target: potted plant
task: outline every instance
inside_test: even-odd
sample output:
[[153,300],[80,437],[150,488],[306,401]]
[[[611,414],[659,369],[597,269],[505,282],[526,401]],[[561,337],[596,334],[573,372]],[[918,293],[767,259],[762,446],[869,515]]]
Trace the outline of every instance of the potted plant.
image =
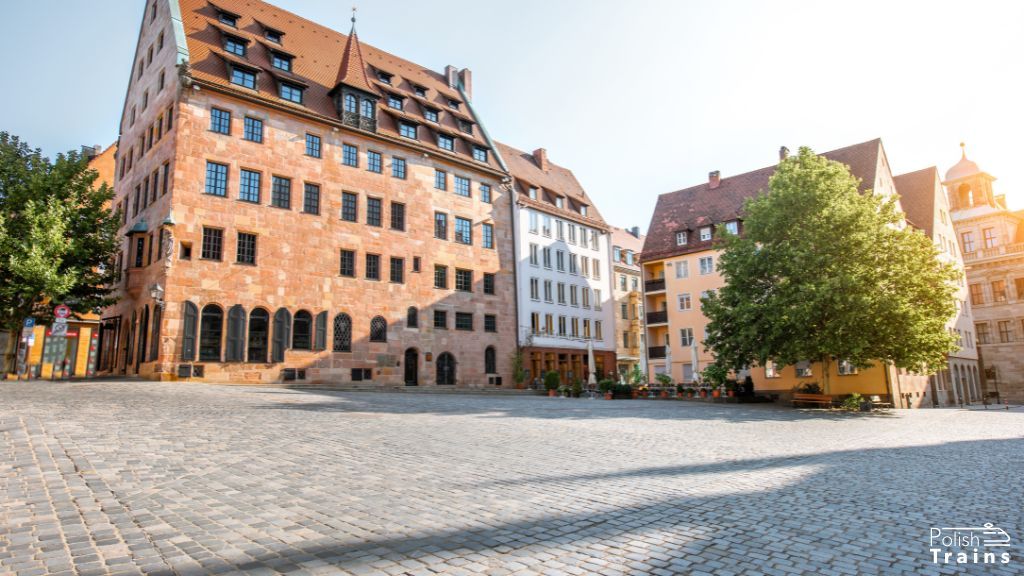
[[558,394],[558,390],[560,383],[560,378],[558,373],[554,371],[549,371],[544,376],[544,384],[545,388],[548,392],[549,397],[556,397]]
[[579,398],[582,394],[583,388],[582,381],[578,378],[573,381],[569,390],[571,398]]
[[599,382],[598,385],[599,390],[604,394],[605,399],[609,400],[613,399],[613,390],[616,384],[614,380],[610,379],[604,379]]
[[712,397],[715,398],[719,398],[721,394],[720,387],[717,383],[713,383],[711,386],[712,393]]
[[634,389],[635,394],[636,394],[635,398],[647,398],[650,390],[647,385],[642,385]]
[[706,398],[708,394],[708,389],[705,387],[701,387],[699,390],[699,394],[701,398]]
[[686,397],[691,399],[694,397],[695,393],[695,389],[692,387],[687,387],[685,391],[686,393]]
[[725,387],[728,397],[734,397],[736,394],[736,390],[738,385],[736,380],[730,379],[726,381]]
[[676,397],[680,399],[684,397],[685,392],[685,388],[682,384],[678,384],[676,387]]

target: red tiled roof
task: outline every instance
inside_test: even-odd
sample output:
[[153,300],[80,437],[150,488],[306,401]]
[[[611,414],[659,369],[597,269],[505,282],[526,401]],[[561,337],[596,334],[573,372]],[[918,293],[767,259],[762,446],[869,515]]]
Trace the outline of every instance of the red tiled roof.
[[[757,170],[721,179],[718,188],[711,189],[707,182],[696,186],[660,195],[649,226],[641,260],[648,261],[708,249],[713,241],[700,242],[698,237],[691,233],[685,246],[676,246],[675,233],[741,218],[744,201],[767,189],[769,179],[778,166],[769,166]],[[823,153],[825,157],[848,165],[852,173],[861,180],[861,190],[873,187],[882,150],[880,138]]]
[[[542,170],[538,165],[533,154],[516,149],[500,142],[495,142],[496,147],[508,166],[508,170],[512,174],[517,193],[517,201],[527,205],[532,205],[551,214],[559,214],[566,218],[607,230],[607,225],[597,209],[575,177],[572,171],[548,161],[548,170]],[[567,198],[564,208],[560,209],[551,203],[530,199],[528,195],[528,185],[546,190]],[[588,216],[583,216],[575,208],[582,204],[587,206]]]
[[[216,6],[208,0],[179,0],[189,56],[189,74],[195,79],[250,98],[255,96],[266,101],[304,111],[338,123],[338,114],[330,94],[339,82],[375,94],[381,93],[374,83],[377,70],[394,75],[389,90],[426,102],[446,114],[440,114],[439,124],[458,134],[457,116],[474,121],[468,111],[453,111],[448,106],[449,97],[465,105],[457,89],[449,87],[445,75],[390,54],[360,41],[354,33],[350,37],[259,0],[216,0]],[[229,63],[237,63],[265,72],[258,75],[255,92],[229,83],[227,68]],[[280,78],[298,79],[307,85],[301,106],[278,98],[276,76]],[[249,42],[245,58],[226,54],[221,49],[225,32]],[[455,143],[456,153],[464,161],[473,162],[473,146],[482,140],[461,134]],[[272,67],[270,57],[272,49],[294,55],[291,74],[283,73]],[[399,139],[397,121],[389,114],[378,114],[377,133]],[[218,22],[218,9],[238,15],[237,29]],[[264,39],[267,27],[283,34],[281,47]],[[420,145],[440,150],[424,131]],[[427,89],[426,99],[415,95],[414,85]],[[501,169],[491,153],[486,164],[491,169]]]
[[943,193],[939,181],[939,174],[937,168],[933,166],[927,168],[893,177],[900,200],[900,204],[909,222],[916,227],[922,229],[930,237],[932,236],[937,194]]

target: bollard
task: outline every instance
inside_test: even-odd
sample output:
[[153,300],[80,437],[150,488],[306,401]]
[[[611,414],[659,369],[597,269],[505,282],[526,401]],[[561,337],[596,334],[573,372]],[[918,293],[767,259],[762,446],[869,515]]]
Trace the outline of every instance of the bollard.
[[1005,401],[1004,399],[1005,410],[1009,411],[1009,403],[1007,398]]

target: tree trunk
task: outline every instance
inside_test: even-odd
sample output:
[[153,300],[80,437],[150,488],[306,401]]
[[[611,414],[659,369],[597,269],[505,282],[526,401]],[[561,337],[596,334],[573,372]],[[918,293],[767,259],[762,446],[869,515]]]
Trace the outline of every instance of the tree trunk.
[[820,361],[822,368],[822,394],[830,394],[830,388],[829,384],[830,378],[830,369],[831,355],[825,354]]

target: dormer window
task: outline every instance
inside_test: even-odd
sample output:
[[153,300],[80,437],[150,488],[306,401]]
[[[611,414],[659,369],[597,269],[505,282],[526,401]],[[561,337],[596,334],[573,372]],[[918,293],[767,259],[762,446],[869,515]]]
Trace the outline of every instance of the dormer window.
[[374,118],[374,102],[369,99],[363,99],[361,107],[361,116],[365,118]]
[[424,108],[424,116],[426,120],[434,122],[438,122],[438,110],[430,108]]
[[448,101],[448,106],[454,110],[458,110],[460,106],[460,102],[457,100],[449,98]]
[[622,260],[622,252],[620,248],[621,247],[615,246],[613,248],[613,260],[614,262],[618,262]]
[[219,11],[218,16],[218,21],[223,24],[236,28],[237,28],[237,22],[238,16],[234,14],[222,11]]
[[265,29],[265,37],[268,41],[280,44],[282,43],[282,38],[283,34],[279,31],[271,29]]
[[291,72],[292,70],[292,57],[278,52],[271,52],[271,62],[274,67],[284,71]]
[[416,95],[420,97],[426,97],[427,95],[427,89],[424,87],[418,85],[414,85],[414,90]]
[[303,88],[297,85],[285,82],[281,82],[279,88],[279,95],[282,99],[301,104],[303,100]]
[[465,133],[472,134],[473,132],[473,125],[472,123],[462,119],[458,119],[458,124],[460,131]]
[[488,162],[488,149],[478,146],[474,146],[473,151],[473,158],[478,161],[483,162]]
[[437,143],[438,147],[447,150],[454,151],[454,139],[450,136],[443,134],[438,134]]
[[634,259],[635,255],[633,251],[627,251],[626,256],[626,264],[632,266],[634,263]]
[[700,241],[706,241],[711,240],[712,236],[712,228],[709,226],[700,228]]
[[398,110],[403,110],[403,99],[397,96],[389,94],[388,97],[388,107]]
[[580,214],[584,216],[587,216],[587,206],[585,205],[581,205],[579,209]]
[[555,206],[560,209],[565,207],[564,206],[564,199],[560,197],[556,197],[555,200]]
[[344,96],[344,112],[354,113],[353,114],[358,112],[358,100],[356,96],[350,93],[346,93]]
[[530,187],[528,193],[529,198],[535,200],[537,199],[538,193],[538,189],[534,187]]
[[231,83],[250,89],[255,89],[256,78],[256,74],[249,70],[237,67],[232,67],[230,79]]
[[224,49],[230,53],[238,56],[245,57],[246,55],[246,43],[238,38],[229,36],[225,38]]
[[401,136],[415,140],[417,139],[417,125],[406,122],[399,122],[399,132]]
[[734,221],[726,222],[725,227],[727,232],[734,235],[738,235],[738,221]]
[[682,246],[687,244],[687,232],[681,231],[676,233],[676,242],[677,246]]
[[391,84],[392,82],[393,75],[385,72],[378,71],[378,79],[382,82],[386,84]]

